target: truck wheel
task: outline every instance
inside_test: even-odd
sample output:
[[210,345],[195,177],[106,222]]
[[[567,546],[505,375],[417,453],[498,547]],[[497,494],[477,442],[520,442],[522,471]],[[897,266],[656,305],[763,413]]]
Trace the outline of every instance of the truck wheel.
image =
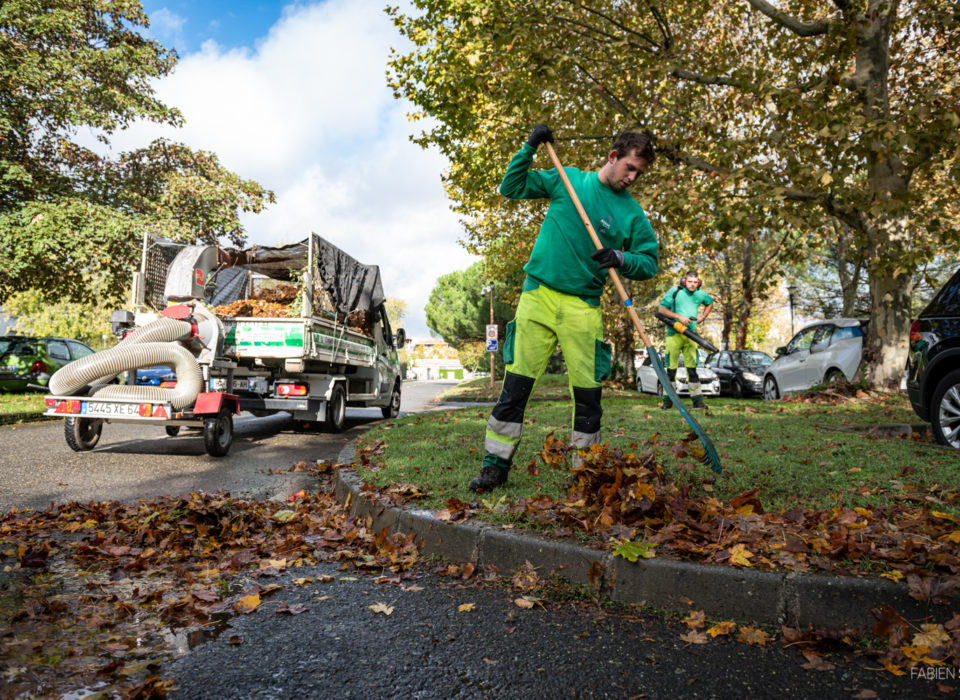
[[932,398],[929,415],[935,437],[939,443],[955,448],[960,448],[960,370],[954,370],[946,375],[937,385]]
[[90,451],[97,443],[102,433],[103,419],[94,419],[70,417],[65,420],[64,428],[66,441],[69,447],[75,451]]
[[203,432],[205,450],[210,456],[221,457],[227,454],[232,444],[233,436],[233,423],[231,414],[227,412],[222,412],[216,416],[205,418]]
[[336,384],[333,389],[331,397],[327,403],[326,410],[326,415],[324,423],[327,431],[337,433],[343,430],[345,423],[346,400],[344,391],[341,384]]
[[180,430],[180,426],[175,425],[173,426],[166,426],[165,428],[166,434],[170,437],[175,437],[179,434]]
[[383,417],[387,419],[396,418],[399,414],[401,399],[401,390],[399,382],[397,382],[394,387],[389,405],[381,408]]

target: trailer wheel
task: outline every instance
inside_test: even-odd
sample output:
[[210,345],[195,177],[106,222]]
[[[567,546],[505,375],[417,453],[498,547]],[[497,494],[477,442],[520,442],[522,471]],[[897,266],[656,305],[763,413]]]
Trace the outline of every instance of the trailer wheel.
[[179,434],[181,426],[176,425],[172,426],[166,426],[165,428],[166,434],[170,437],[175,437]]
[[387,419],[396,418],[399,413],[401,401],[401,391],[400,384],[398,381],[394,387],[389,405],[381,408],[383,417]]
[[326,408],[326,414],[324,423],[327,431],[337,433],[343,430],[345,423],[346,401],[344,389],[341,384],[336,384],[333,389],[331,397],[328,402]]
[[103,420],[73,417],[69,417],[65,421],[64,427],[66,442],[73,451],[89,451],[97,444],[102,432]]
[[210,456],[219,457],[225,456],[229,452],[233,438],[233,425],[232,414],[224,411],[214,417],[209,417],[204,420],[203,434],[205,450]]

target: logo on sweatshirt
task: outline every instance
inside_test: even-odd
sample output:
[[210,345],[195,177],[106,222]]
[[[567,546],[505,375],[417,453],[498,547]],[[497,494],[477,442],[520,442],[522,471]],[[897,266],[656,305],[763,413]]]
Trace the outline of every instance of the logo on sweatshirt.
[[610,233],[614,220],[612,216],[607,216],[600,221],[600,227],[605,234]]

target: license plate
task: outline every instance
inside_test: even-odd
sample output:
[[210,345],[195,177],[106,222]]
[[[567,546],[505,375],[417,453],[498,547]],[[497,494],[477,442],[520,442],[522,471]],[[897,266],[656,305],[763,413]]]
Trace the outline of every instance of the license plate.
[[18,368],[15,366],[0,366],[0,373],[7,374],[13,374],[17,373]]
[[139,404],[133,403],[120,403],[89,401],[84,401],[81,407],[81,413],[85,415],[109,417],[120,417],[139,416]]

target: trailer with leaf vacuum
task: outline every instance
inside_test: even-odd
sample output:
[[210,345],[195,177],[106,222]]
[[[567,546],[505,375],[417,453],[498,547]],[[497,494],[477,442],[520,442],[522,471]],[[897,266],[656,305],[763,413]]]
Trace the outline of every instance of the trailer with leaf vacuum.
[[[315,233],[306,240],[282,247],[256,246],[242,250],[186,245],[148,236],[143,245],[140,270],[134,276],[133,309],[113,312],[113,330],[122,341],[116,346],[65,366],[51,378],[46,415],[65,417],[65,437],[72,450],[90,450],[98,443],[104,424],[127,422],[163,424],[169,436],[176,436],[183,427],[202,429],[206,452],[217,457],[227,454],[233,440],[233,416],[245,410],[259,416],[286,411],[303,427],[342,431],[348,406],[380,408],[384,418],[398,415],[402,382],[397,349],[405,342],[402,328],[392,333],[377,265],[363,265]],[[138,368],[170,366],[176,378],[156,386],[140,386],[134,382]],[[115,378],[126,375],[124,384]]]

